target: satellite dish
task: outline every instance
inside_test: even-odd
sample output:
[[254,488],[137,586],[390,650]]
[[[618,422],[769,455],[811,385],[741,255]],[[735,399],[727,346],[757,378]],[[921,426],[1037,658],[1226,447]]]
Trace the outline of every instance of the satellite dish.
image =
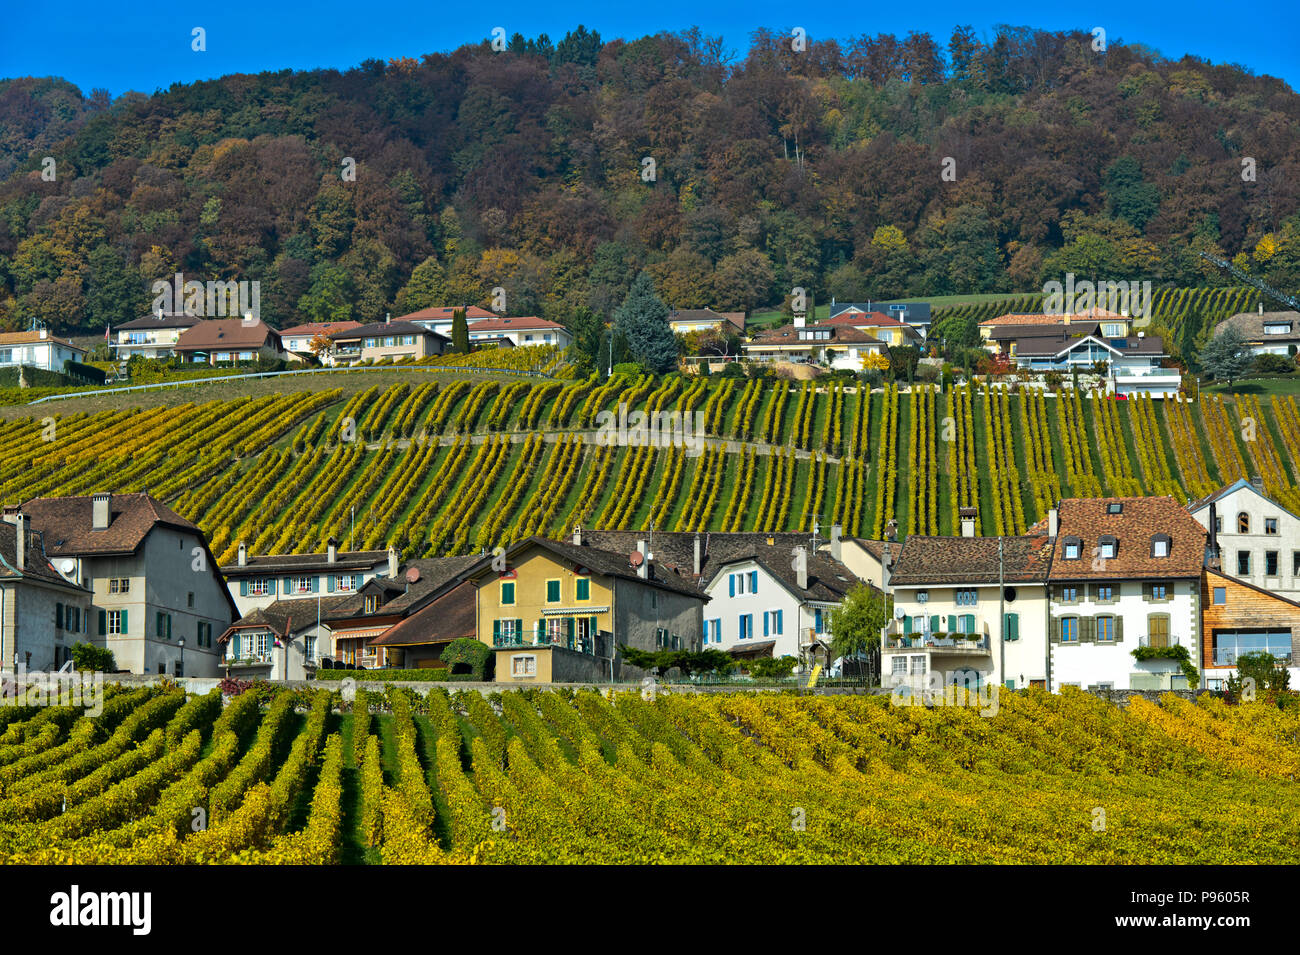
[[633,567],[638,567],[643,563],[644,558],[640,551],[633,550],[630,555],[630,562]]
[[408,583],[416,583],[420,578],[420,572],[418,567],[412,566],[406,570],[405,576]]
[[64,559],[60,564],[60,570],[65,575],[70,575],[76,570],[76,562],[70,558],[68,559]]
[[895,619],[901,620],[905,615],[904,609],[900,607],[896,607],[894,615],[895,615]]

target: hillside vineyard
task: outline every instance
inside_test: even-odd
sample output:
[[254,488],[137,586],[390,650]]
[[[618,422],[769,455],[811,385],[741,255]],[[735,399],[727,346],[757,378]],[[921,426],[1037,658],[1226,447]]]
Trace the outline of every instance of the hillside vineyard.
[[[221,564],[232,560],[241,541],[255,554],[319,553],[332,535],[350,550],[394,545],[405,558],[481,552],[535,534],[563,536],[576,525],[599,529],[809,531],[839,523],[845,535],[880,539],[893,518],[900,534],[959,534],[958,507],[978,507],[978,535],[1022,534],[1061,497],[1156,494],[1189,501],[1252,474],[1262,475],[1267,495],[1300,512],[1300,409],[1294,396],[1120,401],[1065,390],[1059,397],[980,390],[969,385],[869,392],[852,383],[614,375],[610,380],[464,379],[430,372],[389,388],[338,389],[162,407],[11,420],[0,427],[0,498],[6,501],[89,493],[107,486],[118,492],[146,490],[201,526]],[[602,412],[620,408],[702,415],[700,449],[600,444],[595,429]]]

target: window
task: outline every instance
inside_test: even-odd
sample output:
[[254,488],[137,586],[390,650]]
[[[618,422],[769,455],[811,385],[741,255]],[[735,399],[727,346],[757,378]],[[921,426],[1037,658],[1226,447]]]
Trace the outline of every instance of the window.
[[[658,649],[666,649],[669,638],[669,634],[667,630],[662,628],[656,628],[656,645]],[[742,638],[745,637],[743,624],[744,619],[742,616]]]
[[406,346],[415,345],[416,339],[414,335],[408,335],[402,337],[402,344]]
[[652,590],[651,595],[651,609],[656,610],[658,606],[658,596],[657,591]]
[[1117,539],[1111,536],[1103,536],[1099,541],[1099,556],[1106,559],[1111,559],[1116,556],[1117,548]]
[[1081,541],[1077,538],[1067,538],[1064,543],[1063,558],[1069,560],[1079,559],[1081,552]]
[[1277,577],[1279,570],[1278,551],[1266,551],[1264,555],[1265,557],[1265,567],[1264,574],[1268,577]]
[[521,636],[520,621],[513,619],[503,619],[494,620],[494,632],[495,642],[499,644],[515,642]]
[[545,633],[546,641],[553,644],[561,644],[567,641],[570,619],[562,617],[551,617],[545,619]]
[[1245,534],[1250,533],[1250,516],[1245,512],[1240,512],[1238,516],[1238,533]]
[[109,594],[125,594],[129,592],[130,578],[114,578],[109,580]]
[[764,636],[779,635],[783,633],[783,610],[773,610],[764,612],[763,616]]
[[127,633],[127,616],[126,611],[119,610],[107,611],[107,627],[106,632],[111,635],[118,635]]
[[1170,553],[1171,539],[1168,535],[1162,534],[1157,534],[1152,536],[1151,541],[1151,556],[1154,558],[1164,558],[1168,557]]
[[171,615],[159,610],[156,614],[156,625],[155,630],[156,636],[160,639],[170,639],[172,635],[171,619]]
[[356,588],[357,582],[357,575],[347,574],[345,575],[336,575],[334,583],[335,589],[341,592],[351,592]]
[[1223,533],[1223,517],[1220,515],[1215,517],[1215,528],[1214,528],[1217,533]]
[[1078,642],[1079,636],[1079,619],[1076,617],[1066,617],[1061,619],[1061,639],[1063,643]]
[[200,621],[197,625],[197,643],[199,647],[208,648],[212,647],[212,623],[205,621]]
[[501,583],[500,592],[500,604],[504,606],[514,605],[515,601],[515,583],[512,581]]
[[[1124,338],[1126,330],[1124,323],[1106,323],[1102,325],[1102,335],[1109,339]],[[1113,507],[1119,507],[1118,503],[1110,506]]]
[[1168,585],[1163,583],[1151,583],[1144,586],[1145,594],[1145,598],[1149,601],[1165,601],[1169,599],[1168,589]]
[[1279,525],[1278,518],[1274,517],[1271,518],[1267,517],[1264,520],[1264,533],[1267,535],[1277,535],[1279,532]]
[[891,672],[893,676],[900,677],[907,675],[908,658],[903,655],[898,655],[893,658],[891,666]]
[[1293,551],[1293,576],[1300,577],[1300,550]]
[[1291,323],[1288,322],[1284,323],[1264,323],[1263,330],[1265,335],[1282,335],[1289,334],[1291,329]]
[[1238,629],[1214,629],[1212,635],[1214,662],[1215,666],[1234,666],[1242,653],[1268,653],[1278,660],[1288,665],[1292,663],[1292,645],[1290,629],[1262,629],[1258,630]]
[[366,595],[364,603],[364,612],[368,614],[376,612],[378,605],[378,599],[377,595]]
[[753,637],[753,614],[743,614],[738,616],[739,636],[740,640],[749,639]]
[[965,606],[973,606],[977,604],[978,596],[977,590],[971,589],[965,589],[961,590],[957,590],[955,594],[955,604]]
[[558,579],[550,579],[546,581],[546,603],[559,603],[561,600],[561,581]]
[[1064,586],[1060,588],[1060,602],[1065,603],[1075,603],[1079,601],[1078,586]]
[[1004,639],[1007,641],[1014,641],[1019,639],[1019,628],[1018,613],[1008,613],[1004,615]]
[[1237,551],[1237,576],[1250,576],[1251,572],[1251,555],[1249,551]]
[[511,676],[516,678],[525,677],[536,677],[536,657],[533,655],[516,655],[511,657]]
[[1170,618],[1168,614],[1153,614],[1148,616],[1148,645],[1152,647],[1170,647]]
[[315,662],[316,658],[316,636],[305,636],[305,643],[304,654],[306,662]]
[[575,579],[575,601],[590,601],[590,578],[580,577]]
[[1212,600],[1214,605],[1226,605],[1226,587],[1214,587]]
[[187,607],[192,608],[194,607],[194,592],[187,592]]
[[1099,602],[1113,602],[1115,598],[1114,595],[1114,587],[1111,585],[1098,585],[1096,592],[1096,600]]
[[1111,616],[1100,616],[1096,618],[1096,638],[1098,642],[1114,642],[1115,638],[1115,617]]
[[248,594],[252,596],[265,596],[268,592],[268,581],[263,578],[249,580],[247,588]]
[[293,584],[295,593],[308,593],[313,592],[313,578],[309,576],[303,576],[294,579]]
[[926,658],[923,656],[913,656],[909,657],[910,665],[909,673],[913,675],[923,675],[926,671]]
[[706,645],[710,642],[721,643],[721,618],[713,618],[705,621],[704,626],[704,641]]

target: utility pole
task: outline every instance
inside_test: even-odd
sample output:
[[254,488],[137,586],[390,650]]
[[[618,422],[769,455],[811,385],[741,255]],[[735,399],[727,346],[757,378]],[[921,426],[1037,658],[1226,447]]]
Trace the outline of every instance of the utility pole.
[[1004,574],[1004,557],[1003,536],[998,537],[999,587],[999,678],[1002,686],[1006,686],[1005,663],[1005,613],[1004,609],[1005,597]]

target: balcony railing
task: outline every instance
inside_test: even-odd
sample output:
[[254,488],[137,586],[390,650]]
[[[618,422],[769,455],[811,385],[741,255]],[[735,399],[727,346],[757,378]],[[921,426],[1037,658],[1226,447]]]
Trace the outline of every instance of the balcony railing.
[[500,649],[536,647],[540,648],[556,646],[591,655],[595,654],[594,640],[589,637],[576,636],[571,639],[567,637],[549,637],[544,634],[537,636],[530,634],[515,634],[494,636],[493,647]]
[[918,633],[910,635],[889,637],[885,650],[920,649],[940,649],[958,652],[987,652],[989,648],[989,639],[987,635],[979,634],[974,635],[939,633]]

